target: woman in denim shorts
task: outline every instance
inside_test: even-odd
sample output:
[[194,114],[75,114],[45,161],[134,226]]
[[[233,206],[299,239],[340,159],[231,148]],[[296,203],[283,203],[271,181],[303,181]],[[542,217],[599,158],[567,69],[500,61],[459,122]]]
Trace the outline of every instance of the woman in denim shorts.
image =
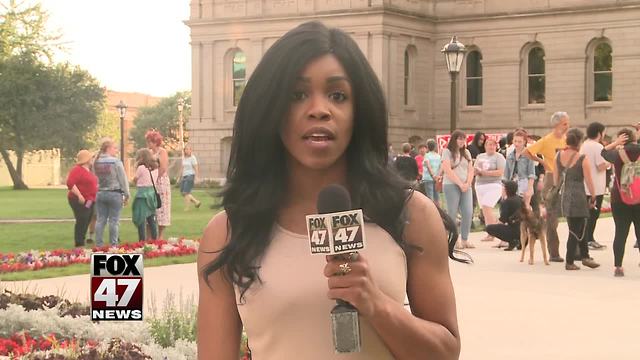
[[191,193],[194,185],[195,179],[198,174],[198,165],[196,157],[192,154],[192,150],[190,146],[186,146],[184,149],[184,156],[182,161],[180,190],[185,202],[185,211],[189,210],[190,204],[194,203],[196,208],[200,208],[201,202],[194,197]]

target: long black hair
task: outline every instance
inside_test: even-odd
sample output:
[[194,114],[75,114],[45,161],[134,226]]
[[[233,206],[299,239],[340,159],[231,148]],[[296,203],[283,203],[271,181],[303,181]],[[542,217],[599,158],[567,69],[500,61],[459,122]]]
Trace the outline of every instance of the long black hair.
[[[363,209],[365,216],[385,230],[406,250],[402,236],[404,221],[403,210],[410,194],[408,185],[388,168],[387,111],[382,89],[374,72],[355,42],[340,29],[330,29],[318,22],[307,22],[285,34],[267,51],[249,79],[237,107],[226,184],[222,192],[222,204],[228,217],[229,243],[220,252],[219,256],[201,269],[205,277],[221,268],[226,278],[241,289],[241,299],[247,290],[259,277],[259,262],[270,242],[272,229],[277,220],[277,215],[286,194],[287,180],[286,152],[280,134],[289,110],[296,79],[306,64],[314,59],[332,53],[342,65],[350,79],[354,93],[354,124],[353,135],[346,151],[348,167],[347,178],[353,205]],[[449,231],[457,232],[453,221],[441,212]]]
[[460,130],[456,130],[452,133],[446,148],[450,151],[453,160],[455,161],[459,156],[463,157],[469,161],[471,161],[471,159],[467,153],[466,147],[459,147],[456,141],[460,138],[466,139],[465,133]]

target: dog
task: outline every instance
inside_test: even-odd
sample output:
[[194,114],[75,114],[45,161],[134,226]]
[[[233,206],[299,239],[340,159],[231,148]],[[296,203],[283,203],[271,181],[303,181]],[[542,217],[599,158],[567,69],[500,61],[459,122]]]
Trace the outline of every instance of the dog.
[[546,228],[546,218],[544,215],[544,209],[541,209],[540,215],[537,215],[523,203],[520,212],[520,229],[521,255],[520,262],[524,261],[526,247],[529,245],[530,254],[528,263],[533,266],[534,262],[534,253],[535,241],[539,239],[542,248],[543,258],[545,265],[549,265],[547,249]]

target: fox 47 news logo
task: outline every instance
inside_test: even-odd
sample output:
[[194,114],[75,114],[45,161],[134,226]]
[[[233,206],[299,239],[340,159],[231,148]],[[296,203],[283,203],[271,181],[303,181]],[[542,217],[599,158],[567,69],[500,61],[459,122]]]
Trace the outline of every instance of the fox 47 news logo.
[[97,253],[91,255],[91,317],[92,321],[117,320],[143,320],[143,254],[115,254]]

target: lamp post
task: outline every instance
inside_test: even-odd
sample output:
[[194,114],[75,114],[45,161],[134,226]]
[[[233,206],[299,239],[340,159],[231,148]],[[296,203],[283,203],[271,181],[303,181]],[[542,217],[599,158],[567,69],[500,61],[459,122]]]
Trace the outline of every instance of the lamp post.
[[181,152],[182,158],[184,161],[184,140],[183,119],[183,112],[185,103],[183,98],[179,98],[177,102],[177,107],[179,115],[179,137]]
[[447,68],[451,78],[451,90],[450,131],[453,132],[457,126],[457,92],[456,87],[457,77],[460,71],[466,50],[464,45],[458,41],[456,36],[453,36],[451,41],[445,45],[441,51],[444,55]]
[[120,150],[121,160],[124,166],[124,153],[125,155],[124,146],[124,120],[128,106],[121,100],[120,101],[116,106],[118,110],[120,119]]

